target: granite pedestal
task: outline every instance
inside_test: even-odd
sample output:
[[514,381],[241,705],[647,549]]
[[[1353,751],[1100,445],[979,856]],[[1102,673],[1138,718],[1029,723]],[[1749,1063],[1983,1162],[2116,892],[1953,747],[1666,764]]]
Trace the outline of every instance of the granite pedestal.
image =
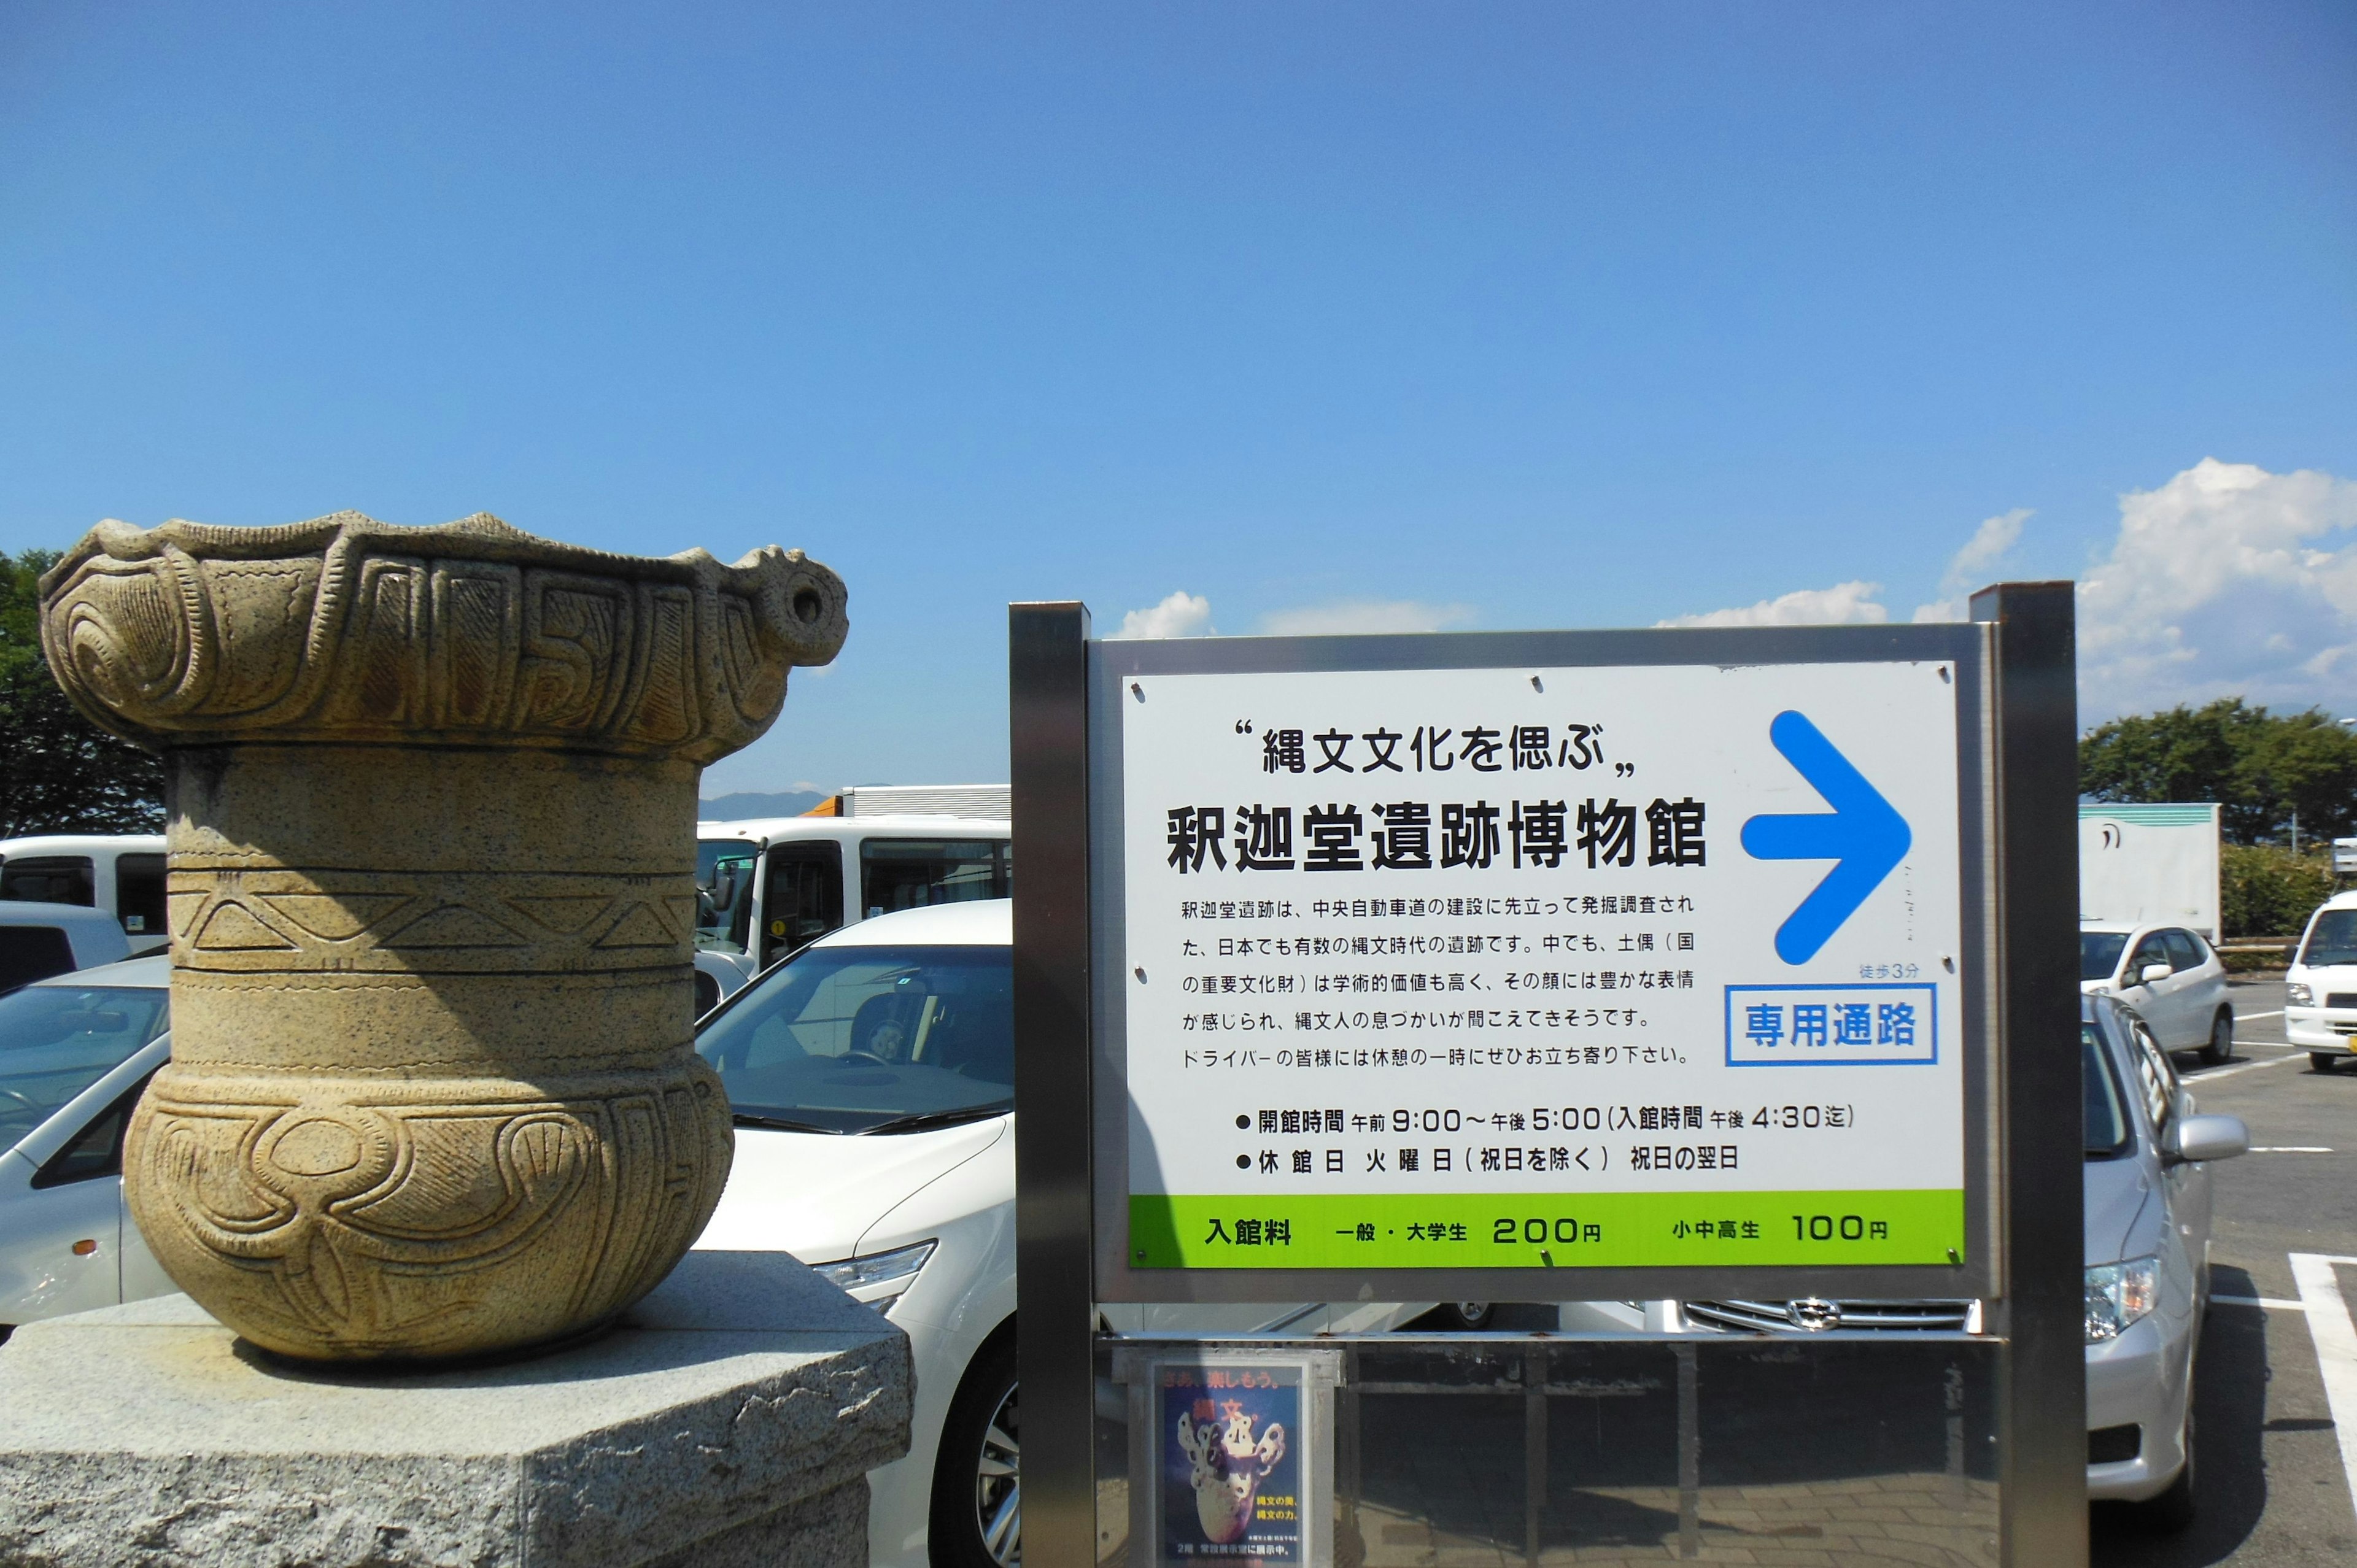
[[525,1359],[429,1369],[337,1369],[281,1361],[241,1340],[180,1295],[25,1326],[0,1353],[0,1563],[37,1568],[862,1568],[867,1560],[866,1472],[906,1454],[913,1380],[906,1336],[781,1253],[691,1252],[664,1283],[597,1338]]

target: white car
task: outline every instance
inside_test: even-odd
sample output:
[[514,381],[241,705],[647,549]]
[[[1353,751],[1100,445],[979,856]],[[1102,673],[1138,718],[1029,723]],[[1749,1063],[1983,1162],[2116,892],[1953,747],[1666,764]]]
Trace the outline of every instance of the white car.
[[0,996],[0,1337],[17,1324],[167,1293],[173,1289],[124,1209],[120,1176],[123,1133],[139,1092],[168,1056],[168,960],[158,955],[55,976]]
[[[1016,1376],[1011,905],[1004,899],[948,904],[870,918],[825,937],[741,991],[699,1026],[698,1048],[724,1075],[737,1123],[735,1165],[720,1205],[696,1246],[715,1250],[785,1250],[892,1319],[910,1337],[917,1380],[909,1455],[871,1474],[871,1561],[901,1568],[1006,1568],[1019,1560],[1019,1411]],[[1113,1330],[1315,1333],[1387,1330],[1432,1306],[1419,1304],[1103,1306]]]
[[2204,1064],[2222,1064],[2233,1056],[2233,1014],[2223,962],[2200,934],[2180,927],[2152,923],[2083,921],[2081,931],[2082,993],[2113,995],[2133,1009],[2169,1051],[2198,1051]]
[[2357,1037],[2357,893],[2342,893],[2329,900],[2312,914],[2287,972],[2286,1031],[2290,1044],[2307,1049],[2312,1070],[2328,1073],[2352,1054],[2352,1037]]

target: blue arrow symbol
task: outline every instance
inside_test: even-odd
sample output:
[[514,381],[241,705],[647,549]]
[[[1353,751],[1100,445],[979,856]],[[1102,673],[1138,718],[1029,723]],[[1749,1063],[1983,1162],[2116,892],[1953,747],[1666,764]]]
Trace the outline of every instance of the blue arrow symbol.
[[1907,822],[1805,716],[1789,709],[1771,721],[1769,736],[1778,750],[1834,810],[1829,813],[1757,815],[1745,822],[1741,833],[1742,848],[1756,859],[1832,860],[1838,862],[1779,929],[1774,947],[1785,963],[1798,965],[1810,960],[1882,882],[1910,849],[1912,835]]

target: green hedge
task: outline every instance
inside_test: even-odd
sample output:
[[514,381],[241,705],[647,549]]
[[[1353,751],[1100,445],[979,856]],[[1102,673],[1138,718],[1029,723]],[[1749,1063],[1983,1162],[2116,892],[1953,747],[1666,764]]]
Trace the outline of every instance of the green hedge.
[[2288,936],[2300,932],[2313,910],[2337,890],[2328,854],[2294,854],[2285,847],[2227,844],[2222,847],[2222,918],[2226,938]]

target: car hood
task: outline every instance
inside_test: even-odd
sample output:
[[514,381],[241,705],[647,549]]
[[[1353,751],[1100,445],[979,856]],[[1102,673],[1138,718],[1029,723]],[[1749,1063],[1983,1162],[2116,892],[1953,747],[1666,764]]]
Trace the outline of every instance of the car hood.
[[2357,990],[2357,965],[2319,965],[2293,968],[2286,978],[2309,983],[2320,995],[2330,990]]
[[2144,1160],[2131,1156],[2109,1160],[2092,1160],[2084,1162],[2084,1261],[2090,1267],[2139,1256],[2157,1249],[2158,1240],[2143,1245],[2149,1225],[2139,1222],[2154,1201],[2151,1179]]
[[868,1136],[804,1133],[742,1127],[737,1130],[734,1163],[719,1206],[694,1246],[717,1251],[785,1251],[805,1263],[831,1262],[855,1255],[860,1237],[908,1197],[980,1155],[1006,1135],[1010,1118],[1005,1115],[931,1132]]

